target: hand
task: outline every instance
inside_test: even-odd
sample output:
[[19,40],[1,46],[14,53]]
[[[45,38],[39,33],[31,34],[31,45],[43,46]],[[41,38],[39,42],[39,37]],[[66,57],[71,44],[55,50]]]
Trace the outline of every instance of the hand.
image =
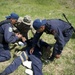
[[32,54],[34,52],[34,48],[31,48],[30,50],[30,54]]
[[55,58],[57,59],[60,58],[60,54],[56,54]]
[[20,39],[23,37],[22,34],[18,33],[16,33],[16,36]]
[[25,42],[26,40],[26,38],[24,37],[22,37],[22,41]]

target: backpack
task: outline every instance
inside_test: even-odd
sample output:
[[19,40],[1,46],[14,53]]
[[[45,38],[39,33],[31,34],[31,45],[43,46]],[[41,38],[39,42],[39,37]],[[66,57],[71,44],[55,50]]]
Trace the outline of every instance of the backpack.
[[6,24],[6,23],[10,23],[12,21],[8,20],[4,20],[0,22],[0,26]]

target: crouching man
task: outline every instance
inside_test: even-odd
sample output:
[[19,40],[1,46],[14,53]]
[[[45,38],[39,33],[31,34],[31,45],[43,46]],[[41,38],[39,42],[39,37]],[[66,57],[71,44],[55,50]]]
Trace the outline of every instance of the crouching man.
[[17,34],[13,33],[13,30],[12,29],[14,25],[17,21],[19,17],[18,14],[14,13],[9,14],[11,15],[6,16],[6,20],[5,20],[1,22],[0,23],[0,62],[3,62],[9,60],[11,57],[9,46],[9,43],[13,43],[20,39],[22,39],[23,36],[21,34]]

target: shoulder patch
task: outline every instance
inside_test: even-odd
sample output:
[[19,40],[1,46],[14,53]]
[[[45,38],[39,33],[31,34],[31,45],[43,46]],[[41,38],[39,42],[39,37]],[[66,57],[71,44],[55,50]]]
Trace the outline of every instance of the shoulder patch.
[[9,27],[9,32],[12,32],[13,31],[11,27]]

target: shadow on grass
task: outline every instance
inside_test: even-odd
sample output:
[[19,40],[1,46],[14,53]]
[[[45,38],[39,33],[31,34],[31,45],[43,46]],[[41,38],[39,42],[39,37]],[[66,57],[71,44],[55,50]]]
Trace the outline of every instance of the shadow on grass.
[[49,61],[46,59],[48,58],[52,55],[53,49],[54,44],[49,44],[50,46],[50,48],[48,49],[44,47],[42,49],[42,55],[41,59],[44,64],[45,65],[49,64]]
[[74,32],[71,38],[74,39],[75,39],[75,34]]

